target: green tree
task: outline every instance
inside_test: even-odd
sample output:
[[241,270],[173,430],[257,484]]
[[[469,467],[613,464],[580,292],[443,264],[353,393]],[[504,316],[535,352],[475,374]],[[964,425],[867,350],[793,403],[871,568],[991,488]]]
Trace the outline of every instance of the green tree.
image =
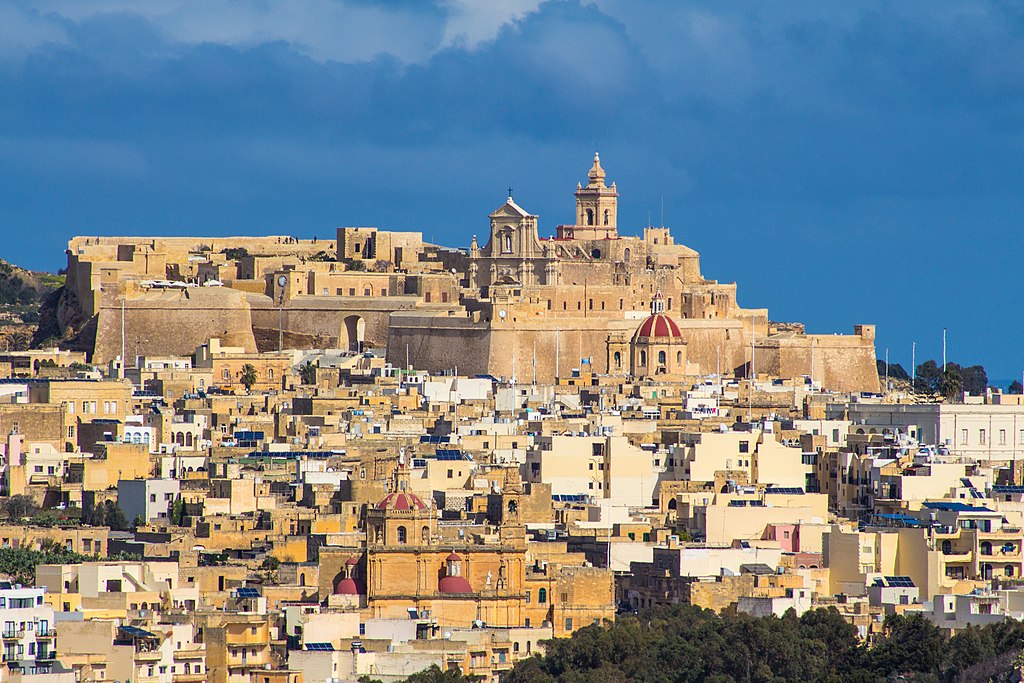
[[257,380],[257,374],[256,369],[251,363],[245,363],[242,368],[240,380],[247,392],[251,392],[252,387],[254,386]]
[[955,402],[961,399],[964,388],[964,381],[958,368],[954,367],[949,367],[941,373],[938,384],[938,392],[948,401]]
[[891,615],[885,619],[884,635],[870,651],[872,669],[880,676],[898,675],[913,672],[937,674],[945,659],[946,641],[939,629],[927,619],[919,614],[908,617],[901,615]]
[[1020,394],[1024,393],[1024,387],[1020,380],[1015,380],[1007,387],[1007,393],[1012,394]]
[[109,527],[111,530],[124,531],[130,530],[125,514],[118,504],[111,500],[107,500],[104,504],[104,525]]
[[927,360],[916,367],[916,381],[914,387],[915,391],[926,393],[939,393],[939,379],[942,372],[934,360]]
[[299,367],[299,373],[302,384],[307,385],[311,385],[315,383],[316,373],[316,367],[311,361],[307,361]]
[[185,502],[179,494],[170,505],[169,515],[171,523],[176,526],[182,526],[185,518]]
[[960,375],[963,381],[963,390],[972,395],[984,395],[989,385],[987,373],[984,367],[980,365],[967,366],[959,369]]
[[18,520],[35,515],[39,509],[33,499],[29,496],[21,494],[17,494],[8,498],[4,503],[4,511],[9,519]]
[[228,260],[236,261],[248,256],[248,252],[246,248],[242,247],[230,247],[222,250],[221,253],[225,255]]

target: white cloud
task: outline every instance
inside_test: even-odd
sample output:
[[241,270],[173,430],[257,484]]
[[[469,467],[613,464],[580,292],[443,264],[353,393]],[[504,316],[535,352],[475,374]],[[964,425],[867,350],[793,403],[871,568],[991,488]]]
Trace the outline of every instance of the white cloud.
[[449,14],[442,41],[442,47],[458,46],[472,48],[495,37],[503,26],[513,21],[521,19],[538,8],[543,0],[447,0],[444,5]]
[[[52,34],[61,19],[79,23],[101,16],[118,13],[143,17],[170,41],[189,44],[210,43],[241,47],[279,41],[287,42],[316,61],[364,62],[384,53],[407,63],[423,62],[442,49],[454,46],[472,48],[494,37],[503,26],[537,9],[541,0],[445,0],[438,6],[427,3],[374,3],[356,0],[264,0],[260,2],[237,2],[233,0],[150,0],[141,3],[136,0],[38,0],[35,5],[39,12],[50,15],[48,20],[35,20]],[[25,24],[29,13],[16,11],[18,21],[0,22],[14,28],[0,28],[0,45],[5,32],[25,37],[28,42],[22,49],[33,47],[43,40]]]

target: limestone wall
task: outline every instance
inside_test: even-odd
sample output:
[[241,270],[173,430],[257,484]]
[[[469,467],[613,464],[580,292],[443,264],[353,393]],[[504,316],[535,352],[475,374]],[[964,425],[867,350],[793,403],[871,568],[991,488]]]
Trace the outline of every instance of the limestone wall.
[[[382,348],[387,344],[389,318],[393,311],[410,309],[416,306],[417,298],[404,296],[374,297],[314,296],[297,296],[284,301],[283,314],[286,346],[321,348],[350,348],[355,340],[354,335],[361,330],[365,347]],[[276,350],[281,314],[277,303],[265,295],[249,295],[253,328],[261,350]]]
[[827,388],[840,391],[859,391],[878,392],[879,388],[873,333],[848,335],[782,335],[758,341],[755,369],[758,373],[768,373],[784,377],[810,376]]
[[[243,293],[226,288],[190,288],[181,290],[154,290],[138,292],[126,298],[124,315],[126,356],[133,357],[138,353],[149,355],[190,355],[211,337],[220,337],[224,346],[240,346],[251,352],[256,350],[249,305]],[[95,349],[92,358],[93,362],[104,363],[121,354],[122,342],[122,317],[121,302],[114,292],[103,297],[97,320]]]

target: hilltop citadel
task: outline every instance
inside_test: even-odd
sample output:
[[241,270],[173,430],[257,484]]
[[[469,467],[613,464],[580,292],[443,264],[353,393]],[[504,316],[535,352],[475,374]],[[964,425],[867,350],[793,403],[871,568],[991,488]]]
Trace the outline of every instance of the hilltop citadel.
[[737,286],[704,279],[697,254],[662,227],[646,227],[640,237],[619,235],[617,189],[595,156],[585,182],[577,184],[575,221],[542,238],[538,220],[509,196],[464,250],[427,244],[420,234],[340,227],[334,239],[76,237],[69,242],[66,287],[45,315],[64,333],[59,347],[0,352],[0,573],[0,615],[6,676],[25,683],[354,683],[363,677],[395,683],[431,666],[494,682],[559,639],[655,606],[692,605],[730,614],[778,617],[827,607],[865,643],[886,637],[886,617],[915,614],[948,634],[1024,617],[1024,400],[989,388],[939,397],[878,376],[872,325],[855,325],[853,335],[815,335],[738,304]]

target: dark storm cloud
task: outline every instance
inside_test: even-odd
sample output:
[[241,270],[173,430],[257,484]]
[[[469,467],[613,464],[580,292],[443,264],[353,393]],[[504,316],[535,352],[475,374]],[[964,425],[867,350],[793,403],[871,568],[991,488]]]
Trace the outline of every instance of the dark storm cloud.
[[387,228],[423,230],[427,237],[464,245],[513,183],[518,202],[540,215],[544,231],[571,218],[571,193],[596,145],[622,195],[620,217],[628,233],[660,218],[661,204],[681,240],[702,251],[708,276],[738,281],[743,305],[769,307],[776,318],[806,320],[813,331],[846,331],[853,322],[878,321],[881,347],[906,356],[912,339],[933,356],[944,325],[960,362],[986,361],[992,374],[1011,376],[1021,367],[1014,339],[1024,333],[1024,311],[1013,286],[1019,272],[1024,96],[1024,19],[1017,3],[893,2],[546,2],[412,2],[201,2],[54,1],[0,6],[0,222],[7,237],[3,256],[30,266],[59,267],[63,242],[76,233],[275,232],[326,236],[337,224],[379,224]]

